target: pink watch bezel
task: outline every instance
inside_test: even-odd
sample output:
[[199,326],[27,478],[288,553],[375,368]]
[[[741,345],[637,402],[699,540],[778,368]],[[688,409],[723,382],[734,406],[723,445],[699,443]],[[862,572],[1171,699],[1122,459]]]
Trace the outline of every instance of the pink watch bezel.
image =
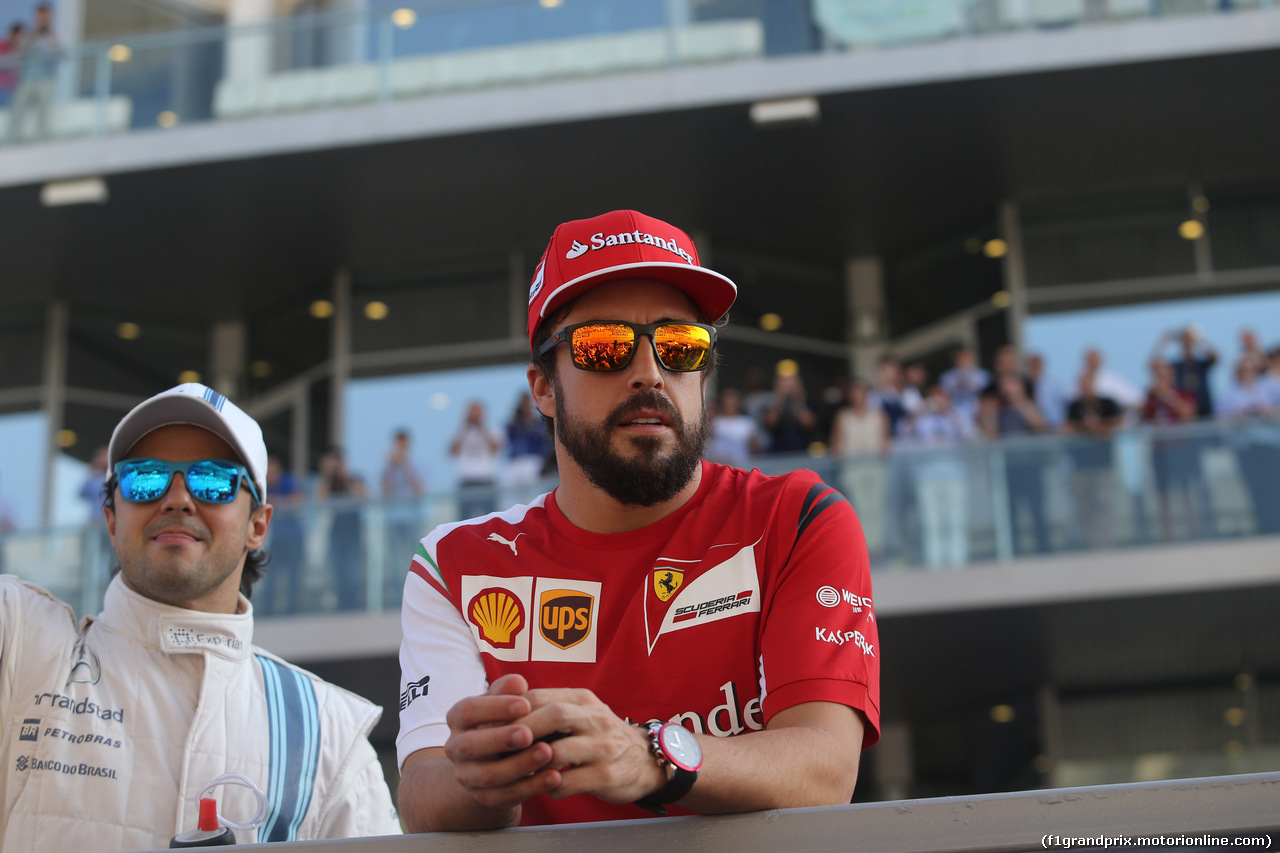
[[668,731],[674,729],[679,729],[678,735],[693,739],[693,735],[688,730],[676,723],[667,722],[660,727],[656,735],[660,748],[667,761],[677,768],[689,772],[698,772],[703,764],[701,750],[694,740],[694,745],[698,750],[698,760],[696,765],[691,765],[677,759],[672,750],[668,749],[667,739]]

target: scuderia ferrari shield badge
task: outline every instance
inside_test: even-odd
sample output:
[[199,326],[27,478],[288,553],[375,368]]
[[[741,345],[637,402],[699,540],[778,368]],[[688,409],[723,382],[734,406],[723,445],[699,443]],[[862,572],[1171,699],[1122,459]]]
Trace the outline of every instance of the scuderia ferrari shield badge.
[[665,603],[679,590],[683,583],[684,577],[684,572],[668,567],[659,567],[653,571],[653,589],[659,600]]

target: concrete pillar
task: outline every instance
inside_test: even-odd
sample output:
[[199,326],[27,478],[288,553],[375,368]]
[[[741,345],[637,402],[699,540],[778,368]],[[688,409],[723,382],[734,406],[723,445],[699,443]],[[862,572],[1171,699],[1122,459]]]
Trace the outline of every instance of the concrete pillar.
[[210,357],[211,375],[210,386],[232,400],[238,400],[243,390],[243,378],[246,370],[248,343],[248,332],[246,323],[238,320],[214,323],[211,333]]
[[910,725],[905,722],[882,723],[881,738],[875,751],[875,782],[880,799],[893,801],[910,798],[914,778],[913,756]]
[[515,340],[525,340],[528,334],[527,328],[530,281],[526,272],[524,254],[520,249],[514,249],[508,255],[509,305],[510,315],[509,333]]
[[705,267],[714,269],[712,243],[709,233],[704,230],[698,229],[694,229],[686,232],[692,241],[699,257],[700,265]]
[[[225,49],[225,77],[229,79],[253,79],[267,76],[272,70],[272,38],[263,28],[252,26],[268,23],[275,16],[275,0],[231,0],[227,14],[229,31]],[[247,27],[248,31],[241,32],[236,29]]]
[[331,329],[331,358],[333,366],[330,433],[330,444],[344,446],[345,432],[344,412],[345,408],[345,390],[350,377],[351,346],[352,302],[351,296],[352,280],[349,270],[341,269],[334,274],[332,297],[334,308]]
[[312,454],[310,439],[310,409],[309,384],[299,384],[291,408],[291,470],[300,484],[306,482]]
[[1211,233],[1208,226],[1207,213],[1209,209],[1202,185],[1194,181],[1189,187],[1189,205],[1191,212],[1190,218],[1203,226],[1204,232],[1200,238],[1193,241],[1193,254],[1196,273],[1202,282],[1211,280],[1214,273],[1212,254]]
[[63,428],[65,417],[67,348],[69,309],[66,301],[56,300],[49,304],[45,325],[42,406],[47,426],[44,483],[41,511],[41,526],[47,528],[52,526],[53,520],[56,484],[56,466],[59,453],[58,435]]
[[1024,249],[1021,236],[1019,204],[1015,201],[1009,200],[1002,203],[999,210],[998,225],[1001,238],[1005,241],[1007,248],[1003,263],[1005,286],[1010,298],[1007,317],[1009,342],[1020,355],[1024,350],[1024,326],[1028,311],[1028,299]]
[[1058,765],[1064,756],[1064,746],[1060,703],[1055,685],[1046,684],[1041,687],[1037,695],[1038,713],[1040,721],[1042,754],[1047,760],[1047,769],[1048,783],[1052,787]]
[[[693,243],[701,266],[714,270],[712,242],[709,232],[702,229],[694,229],[686,232]],[[704,400],[713,401],[718,398],[719,390],[719,372],[716,371],[706,378],[704,389]],[[687,22],[688,10],[686,5],[684,16],[680,24],[682,26]],[[713,323],[720,318],[709,318]],[[732,307],[729,315],[732,317]],[[686,0],[679,0],[683,4]]]
[[862,256],[849,259],[845,266],[846,324],[845,338],[849,348],[849,367],[851,376],[874,382],[875,365],[889,347],[883,266],[879,256]]
[[[65,49],[77,47],[83,42],[83,25],[85,10],[84,0],[58,0],[53,6],[53,28]],[[60,64],[59,72],[55,83],[57,100],[64,100],[75,97],[79,73],[78,61],[68,61]],[[37,3],[33,2],[27,5],[29,9],[33,9]],[[8,22],[3,23],[7,33]],[[92,65],[92,59],[87,61]]]

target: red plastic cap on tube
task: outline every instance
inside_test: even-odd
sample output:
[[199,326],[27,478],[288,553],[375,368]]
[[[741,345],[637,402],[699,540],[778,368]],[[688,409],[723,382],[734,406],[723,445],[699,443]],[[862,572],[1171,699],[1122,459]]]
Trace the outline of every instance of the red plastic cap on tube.
[[209,798],[201,798],[199,805],[199,812],[198,829],[202,831],[217,831],[219,828],[216,805],[216,800]]

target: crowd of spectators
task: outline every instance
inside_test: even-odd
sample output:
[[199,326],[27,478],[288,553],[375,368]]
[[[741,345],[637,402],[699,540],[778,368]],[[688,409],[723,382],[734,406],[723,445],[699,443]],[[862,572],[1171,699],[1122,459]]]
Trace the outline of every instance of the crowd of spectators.
[[1194,325],[1161,335],[1151,351],[1147,389],[1108,367],[1102,349],[1085,349],[1071,387],[1063,388],[1049,376],[1043,355],[1001,347],[985,367],[972,347],[958,347],[951,355],[951,366],[932,377],[924,365],[886,357],[877,364],[873,381],[839,382],[822,394],[807,394],[795,361],[779,362],[771,392],[762,391],[758,374],[745,374],[742,390],[723,386],[712,414],[708,458],[737,465],[753,455],[807,452],[839,459],[841,484],[860,513],[873,555],[892,558],[904,545],[894,541],[898,524],[887,522],[909,502],[918,516],[922,545],[914,556],[931,565],[961,564],[967,560],[968,496],[962,454],[912,454],[899,451],[957,447],[998,439],[1003,441],[1004,485],[1018,551],[1041,553],[1051,549],[1044,480],[1050,459],[1043,443],[1022,439],[1045,434],[1062,435],[1074,508],[1074,539],[1083,546],[1106,547],[1113,544],[1118,491],[1112,434],[1121,426],[1143,424],[1157,427],[1150,442],[1151,468],[1158,497],[1159,536],[1167,540],[1183,535],[1174,523],[1175,511],[1190,536],[1212,535],[1212,499],[1201,472],[1201,452],[1222,442],[1219,436],[1163,428],[1196,420],[1257,421],[1260,426],[1234,443],[1240,475],[1250,495],[1256,533],[1280,532],[1275,483],[1280,476],[1280,434],[1261,420],[1280,418],[1280,345],[1266,350],[1252,330],[1243,330],[1226,392],[1215,400],[1210,379],[1221,357]]
[[[1250,500],[1254,533],[1280,532],[1280,345],[1266,349],[1252,330],[1244,330],[1230,366],[1231,380],[1216,397],[1210,379],[1223,358],[1194,326],[1161,335],[1152,349],[1146,390],[1108,367],[1101,349],[1085,349],[1071,387],[1063,388],[1049,375],[1044,357],[1003,346],[983,365],[975,349],[961,346],[951,353],[950,366],[933,376],[925,365],[884,357],[871,380],[838,381],[817,394],[807,390],[796,361],[780,361],[769,386],[758,369],[747,368],[737,385],[720,382],[709,410],[708,459],[749,469],[771,456],[802,454],[826,457],[837,481],[857,510],[874,560],[954,567],[969,561],[974,492],[970,449],[998,440],[1015,553],[1041,553],[1072,544],[1102,549],[1115,543],[1119,500],[1150,500],[1150,490],[1122,482],[1113,433],[1127,424],[1151,427],[1146,441],[1155,493],[1151,531],[1142,538],[1201,538],[1214,535],[1215,512],[1203,455],[1210,450],[1231,452]],[[404,428],[393,430],[385,465],[370,488],[361,475],[349,470],[341,448],[329,448],[310,481],[296,477],[274,457],[267,472],[277,516],[272,532],[273,569],[257,602],[263,611],[296,612],[308,596],[303,580],[310,518],[316,506],[325,510],[324,546],[334,573],[332,586],[346,607],[363,607],[369,499],[378,498],[388,553],[408,553],[434,519],[426,501],[429,485],[413,458],[411,432]],[[526,502],[549,485],[554,468],[551,440],[527,393],[519,398],[506,424],[490,427],[483,404],[471,402],[448,448],[458,463],[459,483],[431,483],[436,491],[457,492],[473,511],[500,508],[497,503]],[[1047,471],[1063,460],[1075,518],[1071,531],[1052,533],[1046,499]],[[105,447],[97,453],[82,495],[93,520],[100,520]],[[1221,432],[1170,428],[1209,418],[1247,424],[1225,448]],[[393,605],[400,595],[397,576],[386,583],[382,602]],[[1047,434],[1063,436],[1050,447],[1029,438]]]
[[53,6],[47,2],[41,2],[35,8],[33,20],[30,25],[23,21],[15,21],[9,26],[6,37],[0,40],[0,109],[9,108],[8,130],[1,142],[15,143],[26,140],[48,138],[51,134],[51,114],[57,65],[62,55],[62,47],[53,25]]

